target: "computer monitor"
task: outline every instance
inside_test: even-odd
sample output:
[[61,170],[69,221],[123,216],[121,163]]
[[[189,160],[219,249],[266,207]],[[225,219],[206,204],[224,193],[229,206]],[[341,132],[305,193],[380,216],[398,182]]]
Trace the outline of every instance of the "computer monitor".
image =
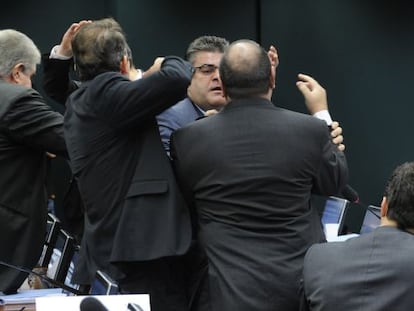
[[97,270],[95,278],[91,285],[90,294],[93,295],[112,295],[119,294],[119,289],[118,285],[109,275],[104,272],[100,270]]
[[49,212],[47,222],[47,233],[41,256],[39,260],[39,263],[40,267],[47,267],[51,259],[58,237],[61,228],[61,224],[59,219],[53,214]]
[[372,205],[369,205],[366,210],[364,218],[361,226],[360,233],[361,234],[365,234],[371,232],[377,227],[380,225],[380,217],[381,219],[380,212],[380,207]]
[[331,196],[327,198],[324,206],[321,219],[322,224],[325,230],[327,224],[337,224],[338,230],[337,235],[343,234],[342,230],[344,226],[346,212],[349,201],[345,199],[337,197]]

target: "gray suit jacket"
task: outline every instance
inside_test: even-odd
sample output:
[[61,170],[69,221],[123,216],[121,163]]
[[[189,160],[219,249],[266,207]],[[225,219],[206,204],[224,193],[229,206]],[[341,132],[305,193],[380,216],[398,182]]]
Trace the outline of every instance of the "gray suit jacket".
[[302,310],[367,311],[365,310],[375,311],[382,310],[405,311],[414,309],[414,236],[396,228],[383,226],[376,229],[371,233],[342,242],[334,242],[316,245],[310,248],[305,258],[303,276],[304,291],[307,302]]
[[171,155],[182,187],[188,200],[197,213],[199,228],[198,237],[207,254],[209,265],[208,277],[212,310],[264,311],[271,310],[297,310],[299,304],[298,291],[304,254],[310,245],[324,240],[320,220],[309,204],[312,191],[327,195],[337,193],[346,182],[347,168],[344,154],[333,145],[325,122],[310,116],[275,107],[270,101],[258,98],[231,102],[218,114],[202,119],[174,132],[171,141]]

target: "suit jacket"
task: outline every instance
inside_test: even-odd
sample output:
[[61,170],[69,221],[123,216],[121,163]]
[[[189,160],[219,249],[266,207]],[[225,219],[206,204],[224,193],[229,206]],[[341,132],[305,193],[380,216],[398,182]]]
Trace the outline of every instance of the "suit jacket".
[[70,70],[73,65],[72,59],[66,60],[57,59],[53,59],[49,58],[49,54],[42,54],[43,78],[43,88],[47,95],[51,98],[59,103],[64,105],[68,96],[75,90],[80,86],[80,82],[70,78]]
[[[155,116],[184,97],[191,75],[191,68],[187,62],[175,57],[166,57],[160,71],[144,79],[131,82],[119,73],[111,72],[100,74],[92,80],[85,82],[68,98],[64,129],[73,173],[77,177],[79,189],[85,205],[86,214],[84,234],[80,254],[83,264],[76,269],[74,277],[78,283],[87,283],[92,279],[97,269],[107,271],[115,278],[123,277],[115,267],[124,263],[151,260],[167,256],[180,255],[187,251],[191,238],[191,229],[188,210],[178,189],[169,160],[162,146]],[[87,272],[81,268],[85,263]]]
[[171,154],[179,181],[189,202],[196,211],[199,225],[198,237],[207,254],[209,265],[208,278],[211,310],[285,310],[297,310],[299,302],[297,294],[304,255],[309,246],[324,239],[319,218],[310,203],[311,191],[327,195],[337,193],[346,182],[347,168],[345,157],[331,141],[326,123],[316,118],[275,107],[270,101],[256,98],[232,101],[218,114],[195,122],[173,133],[171,143]]
[[201,117],[205,116],[196,105],[187,97],[173,106],[169,108],[157,116],[157,120],[161,137],[163,144],[164,148],[169,155],[170,152],[170,139],[171,133],[177,129],[185,126]]
[[402,311],[411,310],[414,305],[414,269],[413,265],[414,257],[414,236],[397,228],[383,226],[377,228],[371,233],[342,242],[334,242],[311,246],[305,258],[303,277],[305,294],[308,305],[302,310],[333,310],[337,311],[346,310],[370,310],[374,311],[381,310],[391,310]]
[[[66,155],[66,148],[63,136],[63,116],[53,111],[45,103],[42,97],[35,90],[6,82],[0,82],[0,215],[0,260],[16,265],[31,269],[37,264],[45,241],[47,214],[47,200],[45,187],[47,162],[46,151],[57,154]],[[28,274],[0,266],[0,291],[14,291],[20,287]]]

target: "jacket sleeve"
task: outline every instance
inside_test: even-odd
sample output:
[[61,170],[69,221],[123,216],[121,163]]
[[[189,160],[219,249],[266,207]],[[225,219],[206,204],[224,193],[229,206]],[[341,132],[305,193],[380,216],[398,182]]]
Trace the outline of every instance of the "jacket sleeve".
[[72,60],[50,59],[48,54],[42,55],[43,77],[42,85],[45,92],[50,98],[54,100],[63,105],[65,105],[66,100],[70,93],[77,89],[79,86],[80,82],[70,79],[70,69],[73,64]]
[[43,151],[66,156],[66,147],[63,134],[63,116],[52,110],[44,101],[40,94],[33,89],[29,89],[20,95],[10,107],[8,111],[3,117],[2,122],[6,131],[8,136],[15,141],[34,148]]
[[130,81],[126,79],[120,81],[116,80],[112,85],[110,81],[105,85],[101,85],[101,89],[95,90],[101,93],[107,100],[103,101],[107,104],[101,104],[99,113],[113,128],[123,128],[134,127],[138,124],[152,120],[155,116],[185,97],[191,77],[191,67],[189,63],[178,57],[171,56],[165,58],[159,71],[141,79],[136,81]]
[[324,195],[336,195],[342,192],[348,180],[348,169],[346,157],[344,152],[338,150],[336,145],[332,142],[329,130],[326,126],[323,126],[320,137],[321,137],[321,148],[322,156],[318,174],[314,183],[313,193]]

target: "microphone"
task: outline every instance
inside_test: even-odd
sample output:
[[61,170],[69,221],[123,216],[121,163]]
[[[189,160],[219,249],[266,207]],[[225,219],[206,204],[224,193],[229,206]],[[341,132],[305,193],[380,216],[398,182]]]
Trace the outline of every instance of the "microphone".
[[108,311],[108,309],[97,299],[93,297],[87,297],[83,299],[80,304],[80,311]]
[[351,186],[347,184],[341,193],[344,198],[353,203],[360,203],[359,195],[358,194]]

